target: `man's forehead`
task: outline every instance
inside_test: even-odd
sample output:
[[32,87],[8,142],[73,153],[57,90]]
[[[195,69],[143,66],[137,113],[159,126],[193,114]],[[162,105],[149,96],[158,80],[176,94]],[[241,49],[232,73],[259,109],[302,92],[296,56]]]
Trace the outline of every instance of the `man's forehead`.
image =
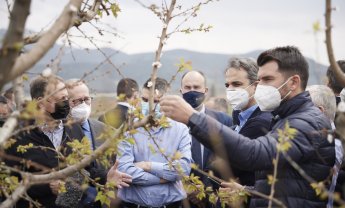
[[89,90],[87,86],[86,85],[82,83],[83,84],[79,84],[74,86],[70,88],[68,88],[68,94],[71,96],[76,96],[81,95],[79,96],[84,96],[89,94]]
[[269,62],[260,67],[259,66],[258,74],[258,78],[270,76],[276,76],[281,74],[278,69],[279,69],[279,67],[277,63],[273,61]]
[[189,85],[197,83],[199,84],[200,83],[204,83],[205,81],[205,79],[200,73],[192,71],[185,75],[185,76],[182,80],[182,84]]
[[240,69],[233,68],[229,68],[226,72],[226,78],[233,80],[234,79],[249,79],[248,76],[248,74],[246,70],[240,68]]

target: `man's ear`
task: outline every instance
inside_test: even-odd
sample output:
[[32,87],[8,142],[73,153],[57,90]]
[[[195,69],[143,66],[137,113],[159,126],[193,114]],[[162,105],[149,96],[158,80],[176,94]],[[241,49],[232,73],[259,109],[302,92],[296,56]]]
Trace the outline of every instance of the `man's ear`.
[[206,87],[205,90],[205,95],[208,91],[208,87]]
[[182,89],[179,90],[181,94],[183,94],[182,91]]
[[44,108],[43,101],[43,97],[39,97],[35,100],[37,100],[37,105],[39,109],[40,109]]
[[325,108],[322,106],[317,106],[321,111],[323,114],[325,112]]
[[291,80],[292,84],[290,86],[290,90],[293,91],[299,88],[301,84],[301,80],[299,75],[295,75],[291,77]]

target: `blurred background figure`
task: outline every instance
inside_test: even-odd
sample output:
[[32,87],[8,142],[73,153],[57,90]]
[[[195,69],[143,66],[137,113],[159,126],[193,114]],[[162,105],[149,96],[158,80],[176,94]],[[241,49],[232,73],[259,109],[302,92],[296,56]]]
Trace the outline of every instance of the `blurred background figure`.
[[2,127],[6,120],[8,118],[12,111],[10,108],[8,104],[8,99],[7,101],[6,97],[0,95],[0,127]]
[[119,128],[127,119],[128,115],[128,110],[130,110],[134,109],[134,106],[130,105],[139,97],[139,88],[137,82],[134,80],[129,78],[125,78],[120,80],[117,86],[117,91],[118,101],[116,107],[108,111],[104,114],[99,117],[98,120],[102,122],[115,128]]
[[227,102],[225,98],[219,97],[210,97],[205,103],[206,108],[209,108],[218,111],[228,114],[229,114],[229,110]]
[[12,86],[11,88],[7,89],[4,94],[4,97],[7,99],[9,107],[10,107],[13,112],[17,107],[15,99],[15,96],[14,91]]
[[[336,110],[336,99],[332,90],[328,87],[324,85],[311,85],[313,86],[308,86],[306,90],[309,91],[311,98],[313,102],[330,120],[333,130],[335,130],[334,122]],[[332,181],[329,190],[330,193],[334,193],[335,189],[337,188],[337,193],[341,192],[341,187],[337,187],[336,186],[341,166],[343,162],[343,158],[344,154],[342,143],[339,139],[335,138],[335,147],[336,159],[335,164],[333,168],[333,172]],[[329,197],[328,201],[327,208],[333,207],[333,198]],[[344,175],[343,171],[341,174]]]
[[[343,86],[339,83],[338,82],[335,77],[333,72],[331,66],[329,66],[327,72],[328,83],[327,86],[331,88],[334,93],[336,97],[336,103],[338,106],[339,102],[340,104],[341,98],[340,94],[343,89]],[[345,73],[345,60],[338,60],[337,62],[342,71]]]

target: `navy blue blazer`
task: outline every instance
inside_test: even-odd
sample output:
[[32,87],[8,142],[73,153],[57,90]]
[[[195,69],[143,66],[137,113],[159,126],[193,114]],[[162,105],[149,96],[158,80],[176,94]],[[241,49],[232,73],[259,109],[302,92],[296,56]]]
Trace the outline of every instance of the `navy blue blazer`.
[[[212,169],[211,164],[211,159],[213,155],[212,151],[205,147],[204,148],[203,157],[203,161],[202,162],[200,157],[201,155],[200,143],[192,134],[192,147],[191,149],[192,153],[192,157],[194,161],[194,163],[198,165],[200,169],[204,171],[208,171],[208,170]],[[217,111],[207,108],[205,108],[205,114],[206,114],[212,117],[222,124],[227,126],[230,127],[232,126],[232,118],[228,115],[222,112]],[[203,179],[202,175],[201,175],[193,171],[191,172],[200,177],[201,181],[206,182],[207,182],[206,179]]]
[[[247,121],[242,127],[239,132],[239,134],[240,134],[251,139],[255,139],[261,136],[263,136],[267,134],[270,129],[272,119],[273,115],[269,112],[262,112],[258,106],[249,118]],[[232,170],[235,177],[239,179],[241,184],[243,185],[250,186],[254,186],[255,180],[255,176],[254,171],[245,171],[238,168],[232,166]],[[234,120],[238,120],[239,112],[233,112],[233,118]],[[237,128],[235,124],[232,128],[233,129]]]

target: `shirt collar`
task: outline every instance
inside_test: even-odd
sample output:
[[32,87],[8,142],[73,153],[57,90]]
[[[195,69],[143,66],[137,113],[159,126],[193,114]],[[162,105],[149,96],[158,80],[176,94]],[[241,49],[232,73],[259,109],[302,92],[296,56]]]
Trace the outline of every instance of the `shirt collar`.
[[205,113],[205,105],[203,103],[199,112],[201,113]]
[[131,110],[134,110],[135,108],[133,106],[126,102],[119,102],[116,104],[121,105],[127,107]]
[[48,124],[46,124],[46,123],[40,126],[39,127],[43,133],[44,131],[45,135],[47,133],[51,133],[55,132],[59,130],[62,130],[63,128],[63,123],[60,119],[58,126],[57,124],[54,129],[52,129],[48,128]]
[[244,111],[243,110],[240,114],[239,112],[239,117],[238,117],[240,122],[240,126],[244,126],[243,125],[249,118],[251,116],[258,106],[257,104],[255,105],[254,105]]

